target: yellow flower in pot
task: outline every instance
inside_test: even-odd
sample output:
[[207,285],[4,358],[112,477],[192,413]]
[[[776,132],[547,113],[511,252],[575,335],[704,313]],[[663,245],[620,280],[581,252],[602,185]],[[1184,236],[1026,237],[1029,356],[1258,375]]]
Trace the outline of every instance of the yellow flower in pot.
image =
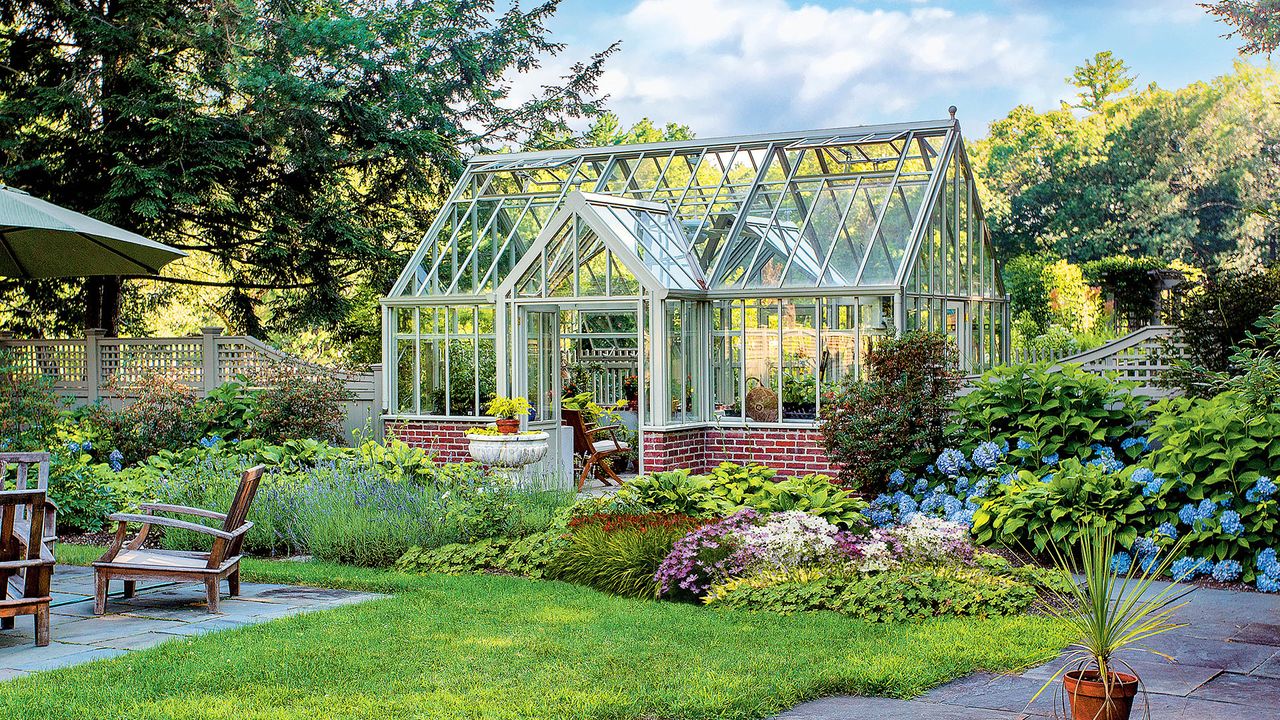
[[1184,598],[1192,589],[1174,582],[1156,592],[1151,584],[1166,574],[1185,543],[1181,542],[1159,551],[1153,544],[1147,550],[1153,557],[1143,564],[1118,549],[1115,537],[1104,527],[1081,528],[1078,547],[1064,553],[1052,544],[1048,545],[1058,569],[1065,577],[1066,592],[1055,591],[1048,612],[1064,622],[1074,637],[1064,663],[1031,699],[1032,703],[1061,675],[1064,699],[1071,707],[1071,717],[1080,720],[1128,720],[1141,683],[1136,671],[1116,654],[1125,649],[1163,654],[1140,645],[1144,640],[1187,625],[1173,621],[1174,612],[1185,605]]
[[532,408],[528,400],[524,397],[495,397],[486,405],[486,414],[495,418],[495,423],[500,433],[505,434],[512,434],[519,431],[520,419],[528,416]]

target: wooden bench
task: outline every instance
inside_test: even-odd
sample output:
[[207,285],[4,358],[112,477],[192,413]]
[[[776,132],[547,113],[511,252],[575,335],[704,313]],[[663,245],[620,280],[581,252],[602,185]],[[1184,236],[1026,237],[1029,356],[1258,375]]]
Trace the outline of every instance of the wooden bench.
[[[57,505],[47,497],[50,463],[50,453],[38,452],[14,453],[0,453],[0,490],[5,490],[12,480],[14,490],[36,489],[46,492],[43,528],[44,541],[49,551],[53,552],[57,534]],[[15,521],[15,529],[24,530],[30,525],[29,511],[24,507],[19,509],[19,514]]]
[[[118,524],[114,542],[100,559],[93,563],[95,574],[95,614],[104,615],[109,582],[116,579],[124,581],[124,598],[132,597],[138,580],[167,580],[181,582],[201,582],[205,585],[208,611],[217,614],[221,581],[226,579],[231,597],[239,595],[240,583],[239,572],[240,552],[244,536],[253,525],[246,518],[264,470],[263,465],[244,471],[231,506],[226,514],[182,506],[150,503],[140,505],[141,514],[116,513],[109,517]],[[213,540],[210,552],[144,549],[143,545],[152,526],[184,530],[211,536]],[[155,513],[167,513],[221,521],[221,528],[165,517]],[[129,523],[142,524],[136,537],[126,544]]]

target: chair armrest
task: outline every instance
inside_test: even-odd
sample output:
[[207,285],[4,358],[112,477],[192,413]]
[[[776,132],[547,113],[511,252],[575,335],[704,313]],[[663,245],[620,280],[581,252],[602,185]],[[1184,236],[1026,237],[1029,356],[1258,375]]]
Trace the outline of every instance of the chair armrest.
[[197,508],[175,505],[156,503],[143,503],[139,505],[139,509],[155,512],[161,512],[177,514],[182,514],[220,520],[226,520],[226,515],[222,513]]
[[608,426],[599,426],[588,431],[587,435],[592,436],[599,432],[607,432],[611,435],[622,426],[619,425],[612,425]]
[[195,523],[159,516],[140,514],[117,513],[109,516],[109,520],[125,524],[132,522],[148,525],[153,525],[189,531],[208,535],[225,540],[231,540],[243,534],[253,524],[247,523],[234,531],[229,532]]
[[55,563],[52,559],[43,558],[37,559],[17,560],[0,562],[0,569],[17,569],[42,566],[53,566]]

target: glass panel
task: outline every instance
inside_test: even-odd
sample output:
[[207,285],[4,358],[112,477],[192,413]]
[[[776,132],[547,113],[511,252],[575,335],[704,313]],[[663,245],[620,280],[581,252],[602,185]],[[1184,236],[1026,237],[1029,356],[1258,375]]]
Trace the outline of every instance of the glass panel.
[[859,190],[845,219],[842,231],[836,241],[824,275],[824,285],[835,286],[852,286],[857,284],[858,272],[864,257],[869,237],[873,230],[878,212],[889,192],[888,185],[870,186],[865,184]]
[[397,408],[398,412],[409,414],[416,414],[415,402],[416,398],[414,385],[416,353],[416,342],[412,340],[398,340],[397,345]]
[[670,421],[679,423],[685,419],[686,411],[690,408],[692,399],[686,367],[684,351],[685,345],[685,336],[680,301],[669,301],[665,303],[666,327],[668,338],[668,376],[670,408]]
[[741,396],[743,363],[743,305],[741,301],[723,301],[715,306],[712,322],[713,343],[712,348],[712,371],[713,399],[717,411],[728,418],[742,418],[742,408]]
[[606,278],[608,271],[609,256],[606,252],[604,244],[594,232],[582,232],[581,237],[579,255],[578,286],[578,297],[605,296],[607,291],[606,284]]
[[822,299],[823,312],[822,323],[822,353],[819,365],[819,371],[821,390],[824,394],[834,390],[835,386],[847,378],[855,376],[857,364],[857,305],[855,298],[832,297]]
[[800,420],[811,421],[816,419],[818,355],[818,305],[814,299],[795,299],[783,301],[782,309],[782,416],[784,420]]
[[859,306],[859,334],[860,344],[858,360],[859,368],[859,377],[865,377],[868,369],[867,359],[870,351],[879,346],[882,339],[893,334],[893,321],[894,313],[892,296],[879,297],[870,296],[858,298]]
[[881,225],[868,256],[861,281],[862,285],[886,285],[895,283],[898,270],[909,246],[911,233],[925,187],[921,182],[907,185],[900,184],[892,194]]
[[959,173],[957,178],[959,205],[958,209],[959,229],[957,249],[958,278],[959,282],[958,291],[959,295],[971,295],[971,288],[977,289],[971,282],[973,270],[970,264],[970,242],[969,197],[967,181],[963,173]]
[[[780,359],[780,345],[779,302],[774,299],[752,299],[746,301],[745,322],[745,368],[748,390],[746,413],[748,419],[760,421],[775,421],[778,417],[780,401],[776,399],[779,393],[778,370]],[[773,394],[774,402],[762,405],[758,402],[753,403],[750,390],[761,385]]]

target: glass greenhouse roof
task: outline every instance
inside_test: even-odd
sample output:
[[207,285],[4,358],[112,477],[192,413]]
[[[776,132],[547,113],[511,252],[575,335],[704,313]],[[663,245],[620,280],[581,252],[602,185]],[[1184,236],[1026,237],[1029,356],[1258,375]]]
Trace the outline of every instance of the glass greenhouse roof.
[[936,207],[950,169],[969,177],[957,121],[947,120],[766,135],[480,156],[473,159],[391,293],[391,297],[440,296],[491,297],[503,291],[550,293],[613,294],[629,289],[628,281],[680,291],[903,286],[923,238],[936,223]]

